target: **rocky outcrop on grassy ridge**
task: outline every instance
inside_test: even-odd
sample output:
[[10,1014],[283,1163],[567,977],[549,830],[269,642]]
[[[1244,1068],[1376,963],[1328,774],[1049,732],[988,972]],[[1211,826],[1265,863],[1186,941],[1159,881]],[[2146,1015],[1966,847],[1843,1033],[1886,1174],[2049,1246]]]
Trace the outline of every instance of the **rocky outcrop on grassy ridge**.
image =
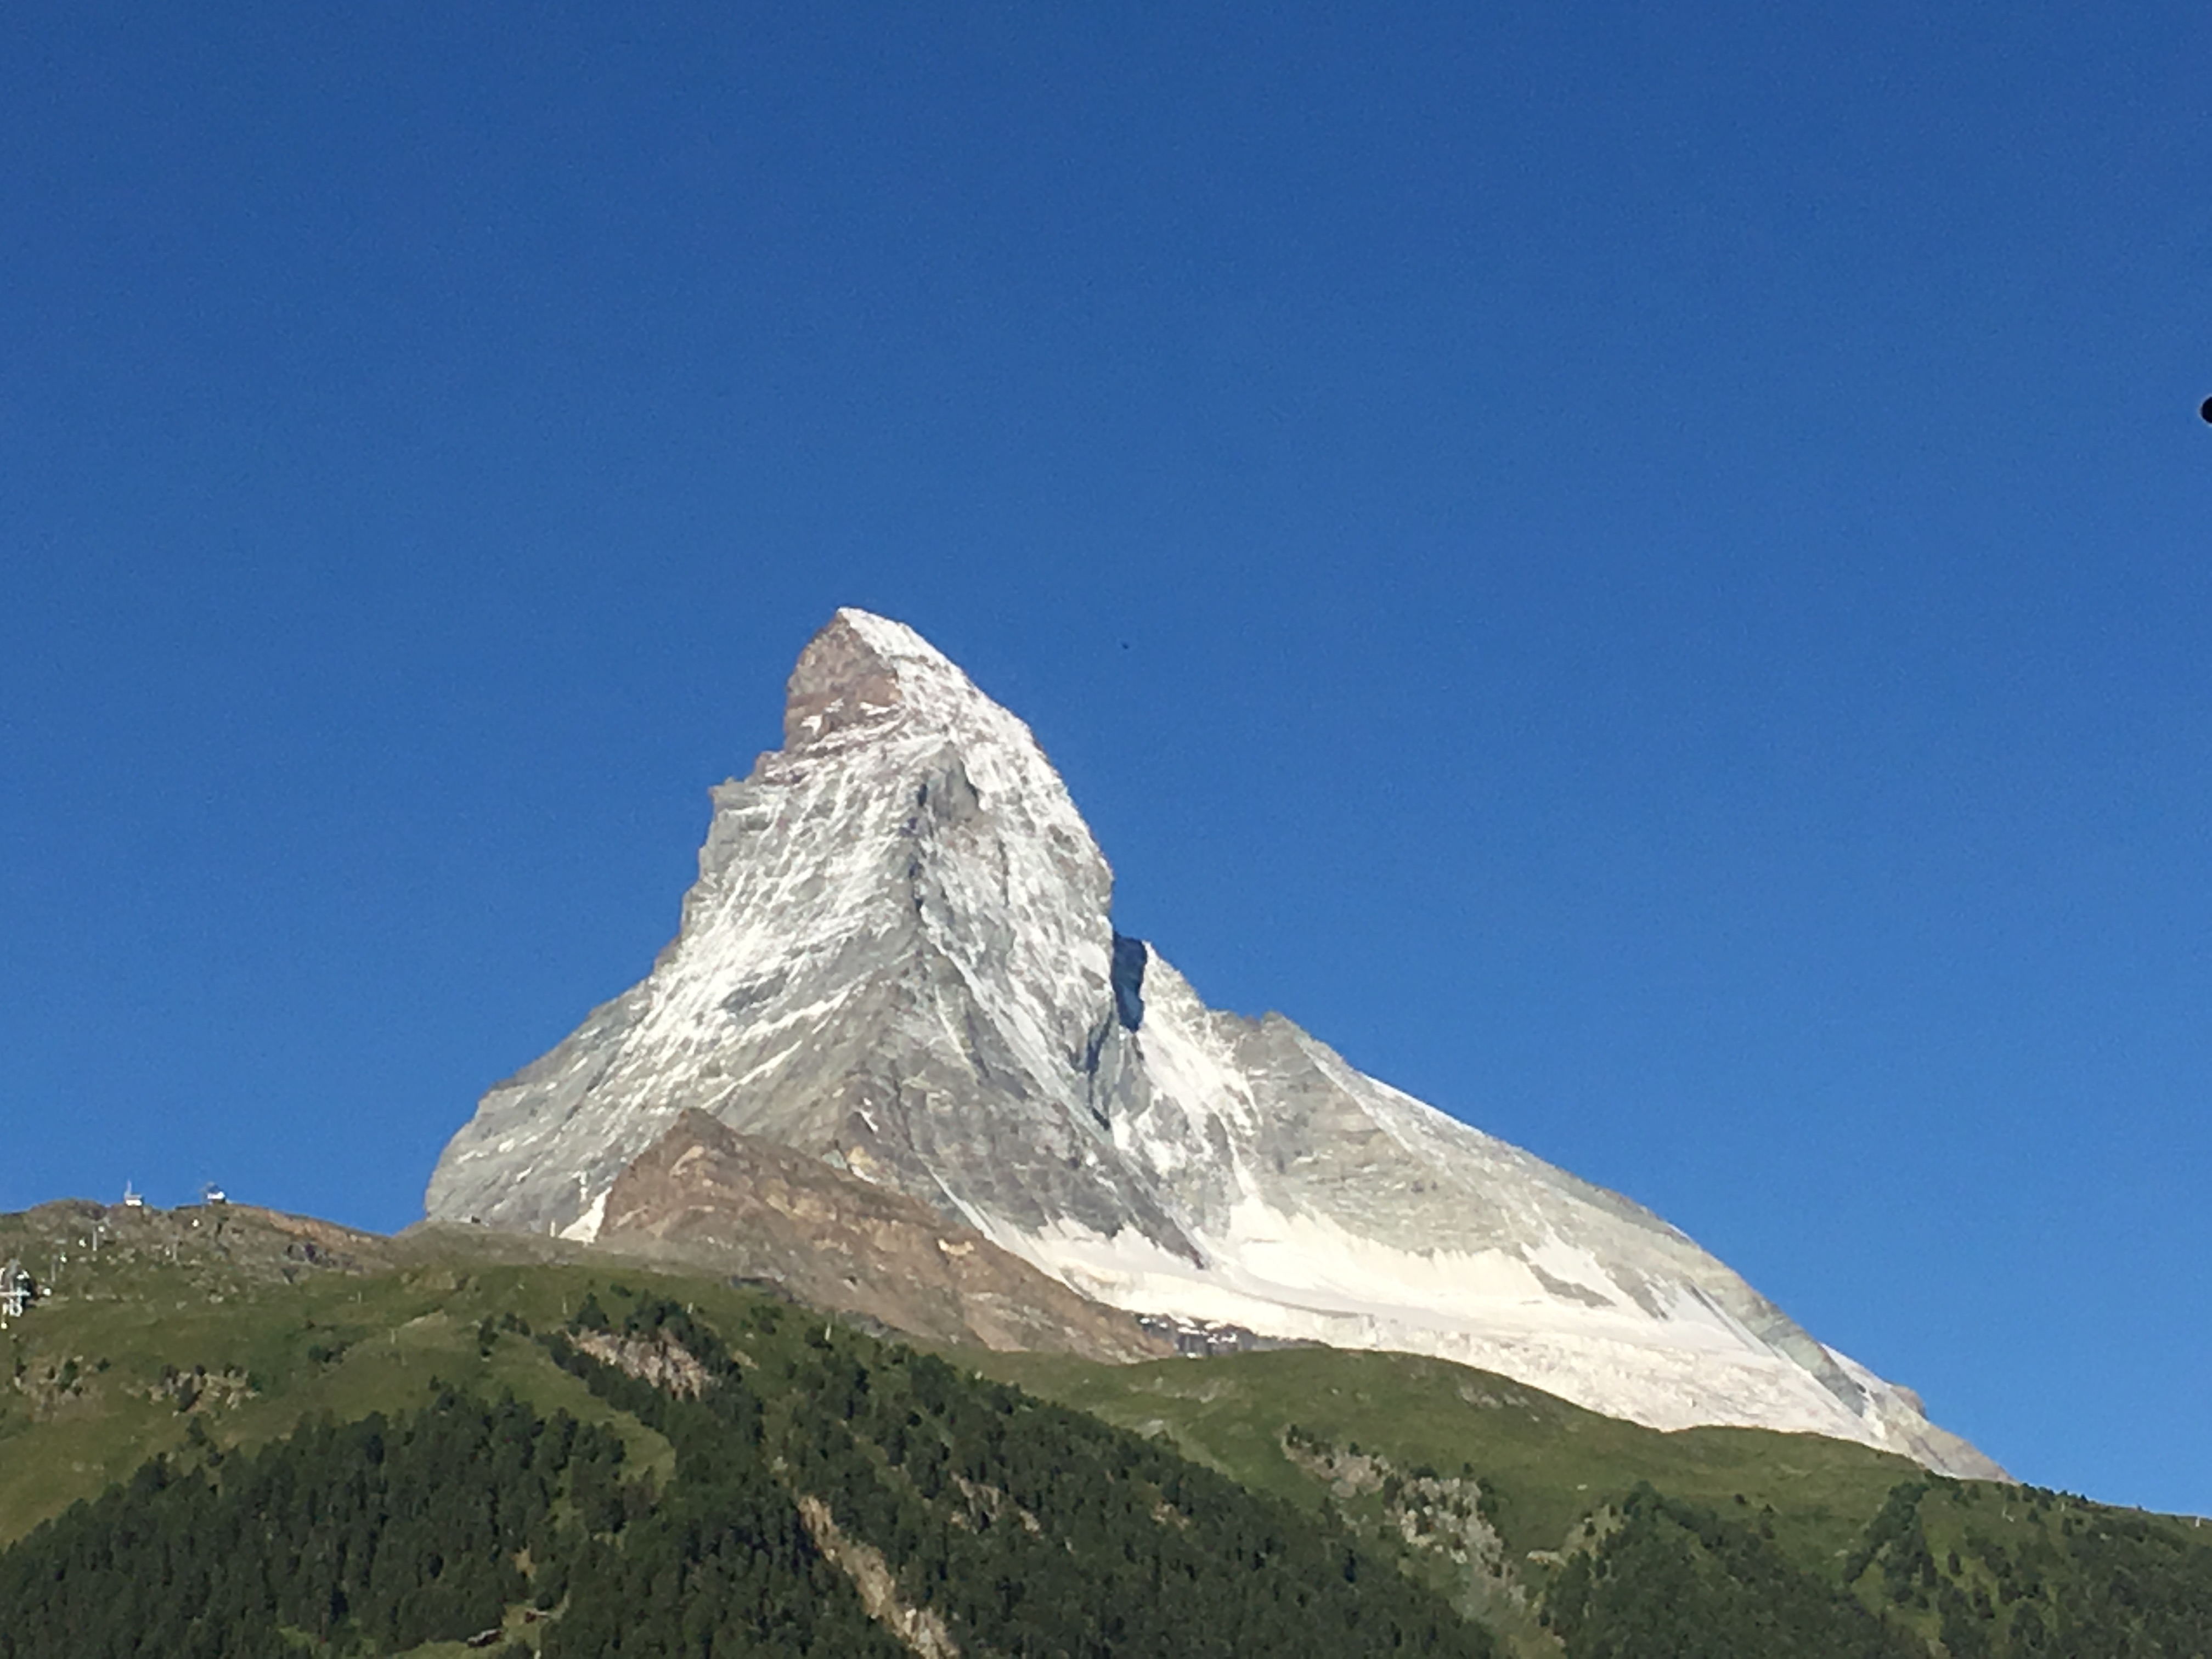
[[1469,1464],[1454,1476],[1425,1465],[1402,1469],[1382,1455],[1355,1443],[1341,1447],[1292,1425],[1279,1437],[1280,1449],[1291,1463],[1328,1486],[1331,1498],[1348,1520],[1374,1527],[1438,1569],[1460,1613],[1503,1630],[1519,1644],[1545,1645],[1534,1620],[1528,1589],[1515,1570],[1504,1540],[1493,1523],[1494,1500]]

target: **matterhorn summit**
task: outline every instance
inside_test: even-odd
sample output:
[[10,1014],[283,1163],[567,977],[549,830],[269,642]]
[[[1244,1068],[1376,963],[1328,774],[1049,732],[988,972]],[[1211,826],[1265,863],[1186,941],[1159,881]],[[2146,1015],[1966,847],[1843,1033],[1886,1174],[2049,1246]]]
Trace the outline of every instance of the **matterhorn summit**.
[[594,1238],[617,1180],[690,1110],[922,1201],[1087,1297],[1134,1312],[1235,1323],[1270,1336],[1437,1355],[1509,1375],[1596,1410],[1664,1429],[1715,1423],[1809,1431],[1894,1449],[1950,1474],[2000,1474],[1972,1446],[1928,1422],[1917,1400],[1813,1339],[1726,1267],[1653,1214],[1363,1074],[1289,1020],[1214,1012],[1148,945],[1114,933],[1109,867],[1033,734],[911,629],[848,608],[808,644],[789,680],[782,747],[713,792],[714,815],[678,935],[643,981],[595,1011],[556,1048],[489,1091],[442,1155],[428,1191],[431,1217]]

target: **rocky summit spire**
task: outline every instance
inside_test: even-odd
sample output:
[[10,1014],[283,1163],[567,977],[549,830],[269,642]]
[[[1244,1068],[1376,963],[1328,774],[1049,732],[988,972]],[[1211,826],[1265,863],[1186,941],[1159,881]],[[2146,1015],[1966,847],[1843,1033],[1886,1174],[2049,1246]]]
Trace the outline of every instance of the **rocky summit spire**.
[[678,934],[645,981],[597,1011],[557,1049],[492,1091],[441,1160],[428,1197],[431,1214],[588,1236],[615,1176],[686,1108],[845,1165],[961,1215],[1036,1229],[1070,1216],[1104,1233],[1131,1228],[1178,1256],[1196,1253],[1153,1192],[1118,1161],[1087,1103],[1081,1060],[1110,994],[1110,871],[1030,732],[908,628],[846,609],[809,643],[789,683],[783,750],[762,756],[747,777],[713,790],[714,813]]
[[848,608],[840,610],[803,651],[788,683],[783,736],[787,751],[823,749],[860,738],[901,718],[951,726],[961,719],[958,711],[991,706],[962,672],[908,627],[866,612]]
[[1438,1354],[1509,1374],[1595,1409],[1662,1427],[1723,1422],[1814,1431],[1898,1449],[1948,1473],[1990,1474],[1996,1466],[1924,1418],[1917,1400],[1814,1340],[1732,1272],[1656,1217],[1362,1074],[1289,1021],[1215,1012],[1147,945],[1114,933],[1109,866],[1030,730],[909,628],[859,610],[842,610],[805,648],[789,682],[782,747],[713,792],[714,815],[678,935],[642,982],[596,1010],[555,1050],[490,1091],[441,1158],[427,1199],[431,1216],[594,1237],[616,1180],[690,1109],[933,1206],[1085,1295],[1129,1310],[1236,1322],[1271,1335]]

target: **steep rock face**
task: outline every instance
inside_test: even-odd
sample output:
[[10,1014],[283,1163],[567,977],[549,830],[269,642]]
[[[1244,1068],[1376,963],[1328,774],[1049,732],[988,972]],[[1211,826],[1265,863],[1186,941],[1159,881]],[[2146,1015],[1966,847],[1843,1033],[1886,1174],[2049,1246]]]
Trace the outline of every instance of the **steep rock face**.
[[628,1255],[664,1258],[774,1284],[811,1307],[866,1316],[926,1340],[1006,1350],[1066,1352],[1115,1363],[1167,1357],[1170,1345],[1143,1332],[1132,1316],[1091,1302],[942,1212],[892,1188],[875,1186],[789,1147],[734,1132],[701,1112],[687,1111],[619,1176],[610,1192],[599,1242]]
[[1949,1473],[1991,1473],[1995,1465],[1926,1420],[1912,1398],[1815,1341],[1720,1262],[1655,1216],[1358,1073],[1291,1022],[1215,1012],[1149,947],[1113,932],[1108,866],[1029,730],[908,628],[848,609],[809,643],[789,683],[783,747],[714,792],[714,814],[678,935],[645,981],[595,1012],[554,1051],[489,1092],[441,1158],[428,1194],[431,1215],[592,1237],[620,1173],[689,1109],[921,1200],[1088,1295],[1126,1309],[1232,1321],[1273,1334],[1435,1353],[1509,1373],[1582,1404],[1662,1427],[1726,1422],[1818,1432],[1895,1449]]

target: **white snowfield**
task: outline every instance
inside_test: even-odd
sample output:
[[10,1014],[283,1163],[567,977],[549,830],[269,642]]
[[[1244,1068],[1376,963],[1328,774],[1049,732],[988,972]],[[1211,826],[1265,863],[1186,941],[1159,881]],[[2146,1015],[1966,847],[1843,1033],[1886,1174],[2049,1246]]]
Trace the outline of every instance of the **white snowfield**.
[[809,646],[792,678],[784,746],[714,793],[715,814],[678,936],[644,981],[595,1012],[556,1049],[489,1092],[441,1158],[428,1194],[430,1215],[593,1237],[614,1177],[690,1106],[936,1203],[1081,1292],[1133,1311],[1234,1322],[1271,1335],[1437,1355],[1502,1372],[1594,1409],[1662,1428],[1730,1424],[1819,1433],[1893,1449],[1948,1474],[2001,1475],[1972,1446],[1929,1423],[1914,1398],[1813,1340],[1730,1270],[1654,1215],[1363,1074],[1280,1016],[1254,1021],[1211,1010],[1158,955],[1112,931],[1110,872],[1060,779],[1025,727],[910,629],[846,609]]

